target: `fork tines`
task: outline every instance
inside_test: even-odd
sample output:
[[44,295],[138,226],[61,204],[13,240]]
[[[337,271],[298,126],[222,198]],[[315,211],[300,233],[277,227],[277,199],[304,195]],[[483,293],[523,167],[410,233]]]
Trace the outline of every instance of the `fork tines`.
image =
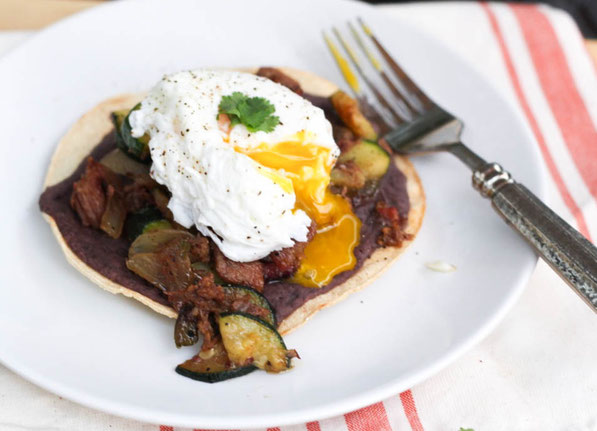
[[[324,38],[329,49],[338,65],[345,80],[355,95],[357,99],[372,115],[381,119],[381,123],[388,131],[414,119],[437,107],[433,102],[409,77],[378,40],[370,28],[359,17],[357,20],[362,33],[366,37],[362,37],[356,26],[349,22],[348,26],[352,37],[369,64],[377,73],[383,84],[389,91],[380,89],[366,73],[358,55],[347,40],[336,27],[331,30],[333,34],[343,48],[348,57],[347,59],[331,37],[324,32]],[[359,76],[382,108],[382,112],[372,106],[369,101],[359,82]],[[397,86],[386,72],[382,63],[368,46],[365,39],[369,40],[381,56],[396,80]],[[392,101],[388,100],[383,93],[393,95]]]

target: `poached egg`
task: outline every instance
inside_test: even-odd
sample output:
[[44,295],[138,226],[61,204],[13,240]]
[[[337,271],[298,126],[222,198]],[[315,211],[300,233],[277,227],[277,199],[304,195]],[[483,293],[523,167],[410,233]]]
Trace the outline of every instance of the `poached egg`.
[[[333,139],[332,128],[323,111],[292,91],[268,79],[251,74],[231,71],[198,69],[164,76],[154,87],[130,117],[133,137],[148,135],[152,163],[150,174],[157,182],[167,187],[172,195],[168,205],[176,222],[187,228],[194,226],[204,235],[210,237],[229,259],[241,262],[258,260],[277,250],[291,246],[297,241],[305,241],[311,221],[316,222],[317,234],[305,249],[305,258],[292,280],[308,286],[324,286],[336,274],[353,267],[356,262],[353,251],[358,242],[360,231],[360,220],[353,214],[349,201],[329,191],[330,172],[339,154],[339,150]],[[238,91],[248,97],[266,98],[274,107],[280,123],[270,132],[251,132],[242,123],[226,129],[218,121],[219,105],[223,97]]]

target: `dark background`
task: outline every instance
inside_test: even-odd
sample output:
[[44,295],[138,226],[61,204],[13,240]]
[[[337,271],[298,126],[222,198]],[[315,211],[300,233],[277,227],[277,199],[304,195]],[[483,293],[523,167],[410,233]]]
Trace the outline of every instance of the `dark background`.
[[[574,18],[586,38],[597,38],[597,0],[542,0],[538,1],[510,0],[510,2],[519,3],[545,3],[568,11]],[[398,1],[394,0],[366,0],[370,3],[408,3],[412,1],[406,0]],[[441,2],[441,0],[434,0],[437,2]]]

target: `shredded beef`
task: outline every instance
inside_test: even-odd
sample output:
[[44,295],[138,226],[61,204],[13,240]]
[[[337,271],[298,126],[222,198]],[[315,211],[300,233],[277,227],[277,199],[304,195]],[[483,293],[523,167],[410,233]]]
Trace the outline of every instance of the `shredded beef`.
[[266,281],[276,280],[288,277],[294,274],[298,269],[304,256],[304,251],[307,245],[313,238],[316,232],[316,226],[314,222],[310,224],[306,242],[297,242],[291,247],[289,247],[270,253],[263,263],[264,276]]
[[303,96],[303,91],[298,81],[287,75],[280,70],[275,68],[269,67],[262,67],[257,71],[257,75],[267,78],[288,88],[299,95]]
[[124,200],[128,212],[136,212],[146,207],[155,205],[155,200],[151,190],[158,185],[147,175],[136,175],[132,177],[133,182],[124,187]]
[[406,220],[401,220],[399,213],[396,207],[391,206],[380,200],[376,205],[376,210],[380,217],[383,225],[377,241],[378,245],[384,247],[389,246],[398,247],[402,246],[403,241],[412,239],[412,235],[402,231]]
[[189,285],[186,289],[173,291],[167,293],[169,301],[173,308],[178,312],[182,313],[186,320],[196,321],[197,329],[203,336],[203,341],[202,350],[207,350],[213,347],[217,343],[218,339],[217,333],[213,323],[210,318],[211,312],[220,312],[225,301],[225,295],[223,287],[215,284],[212,274],[207,274],[203,277],[197,278],[194,283]]
[[245,312],[258,317],[264,317],[268,316],[268,311],[252,302],[249,294],[235,294],[220,285],[215,283],[213,274],[206,272],[196,278],[186,289],[168,292],[168,298],[173,308],[178,311],[180,315],[179,319],[185,319],[185,327],[189,327],[188,322],[196,322],[197,329],[204,337],[202,348],[203,351],[210,349],[218,342],[219,338],[211,317],[213,313],[232,312]]
[[156,207],[160,210],[165,219],[169,220],[171,223],[175,223],[172,212],[170,210],[167,205],[168,205],[170,198],[170,194],[165,190],[161,187],[156,187],[151,190],[152,195],[154,199]]
[[106,192],[108,185],[112,185],[115,189],[119,190],[121,186],[119,176],[109,169],[96,161],[92,157],[88,157],[86,169],[80,180],[74,183],[70,201],[71,207],[75,210],[84,226],[90,226],[94,228],[99,228],[101,223],[102,217],[106,208],[107,199]]
[[359,139],[350,129],[342,125],[338,124],[332,124],[332,127],[334,139],[339,148],[342,153],[345,153],[358,143]]
[[222,286],[215,283],[213,274],[209,273],[204,273],[201,277],[196,277],[193,283],[190,284],[184,289],[167,292],[170,303],[175,310],[180,312],[188,303],[204,310],[218,312],[222,311],[222,307],[225,303],[226,295]]
[[80,218],[83,225],[98,228],[101,222],[101,218],[105,209],[106,203],[106,199],[102,184],[103,182],[101,171],[97,166],[100,165],[90,157],[88,161],[86,170],[81,179],[73,184],[73,190],[70,201],[71,207],[76,211]]
[[198,310],[198,328],[199,332],[203,335],[203,343],[201,349],[202,351],[206,351],[212,348],[217,344],[220,339],[214,327],[214,323],[211,319],[211,312],[200,308]]
[[237,262],[229,259],[216,247],[213,247],[214,267],[219,276],[225,281],[232,284],[248,286],[260,292],[264,289],[264,278],[263,265],[261,261],[245,262]]
[[210,244],[209,239],[198,233],[195,238],[191,242],[190,246],[191,260],[194,262],[198,262],[209,263],[210,259]]

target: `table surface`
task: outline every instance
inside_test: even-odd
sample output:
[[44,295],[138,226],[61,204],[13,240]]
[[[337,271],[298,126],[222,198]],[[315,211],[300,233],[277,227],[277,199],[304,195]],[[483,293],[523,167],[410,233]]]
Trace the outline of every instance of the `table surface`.
[[[33,30],[42,28],[62,18],[85,9],[95,6],[104,2],[104,0],[0,0],[0,31],[7,30]],[[597,63],[597,39],[586,41],[587,47],[593,58]]]

